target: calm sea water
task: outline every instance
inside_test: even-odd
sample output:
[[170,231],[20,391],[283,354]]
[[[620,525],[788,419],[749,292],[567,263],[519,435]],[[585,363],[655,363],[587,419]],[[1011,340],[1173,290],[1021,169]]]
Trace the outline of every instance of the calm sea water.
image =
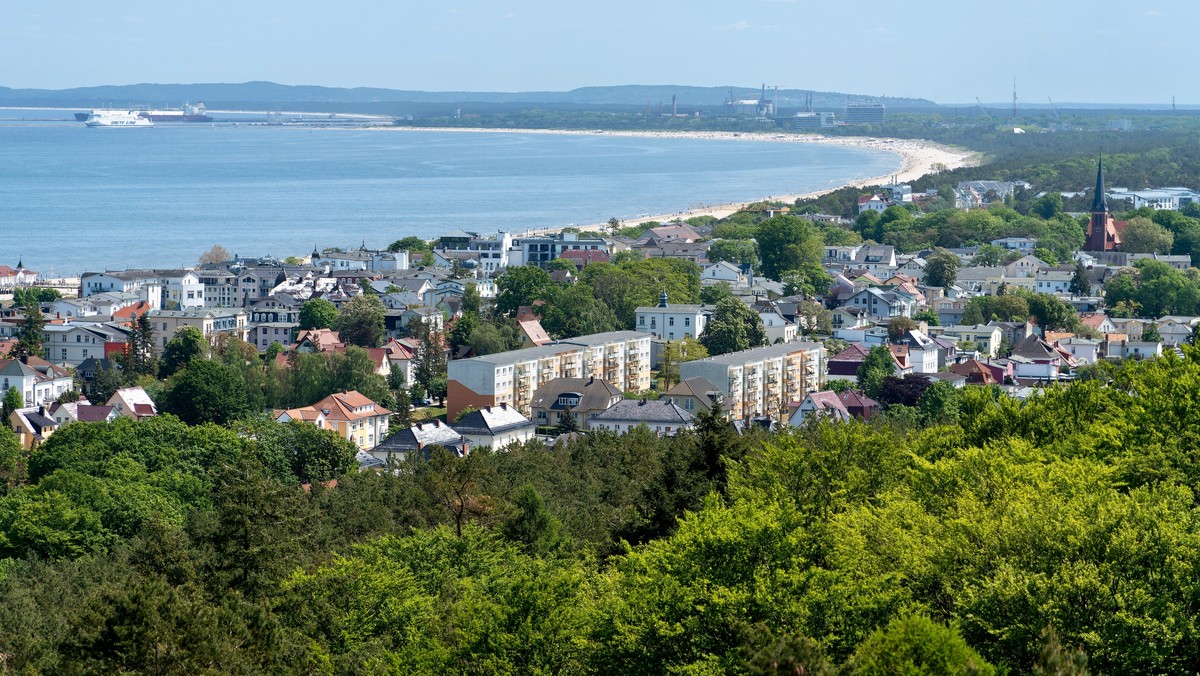
[[30,117],[68,117],[69,111],[0,111],[0,264],[16,265],[18,259],[47,276],[110,268],[192,265],[214,243],[241,255],[305,255],[315,246],[382,246],[408,234],[428,238],[453,229],[512,232],[680,211],[699,206],[835,187],[853,179],[896,171],[900,158],[887,152],[807,144],[665,138],[627,138],[602,134],[558,135],[346,130],[256,126],[160,125],[150,129],[89,129],[76,122],[18,120]]

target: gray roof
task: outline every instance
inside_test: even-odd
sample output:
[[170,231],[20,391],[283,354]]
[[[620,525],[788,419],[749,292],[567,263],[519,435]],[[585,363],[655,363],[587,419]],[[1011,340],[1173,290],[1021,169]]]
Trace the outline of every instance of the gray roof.
[[622,396],[622,391],[604,379],[588,378],[555,378],[536,390],[530,404],[531,408],[561,408],[557,404],[559,398],[564,394],[573,393],[580,395],[580,402],[575,408],[587,411],[607,409],[612,398]]
[[452,368],[457,364],[474,362],[498,365],[507,365],[523,361],[527,361],[568,352],[572,346],[592,347],[620,341],[627,341],[632,339],[651,338],[652,334],[633,331],[616,331],[605,333],[586,335],[541,346],[526,348],[477,357],[465,360],[456,360],[449,362]]
[[526,418],[516,409],[505,404],[488,406],[464,415],[455,425],[455,429],[462,434],[487,435],[494,435],[508,430],[534,426],[533,422]]
[[428,423],[417,423],[408,428],[400,430],[383,441],[373,449],[376,453],[387,452],[405,452],[422,449],[431,445],[440,445],[452,447],[459,447],[463,442],[462,434],[454,428],[438,420]]
[[648,423],[666,423],[682,425],[691,424],[694,420],[694,416],[668,399],[654,400],[641,399],[641,400],[624,399],[596,416],[591,420],[605,422]]
[[740,365],[746,362],[779,357],[796,352],[823,349],[822,345],[814,342],[796,341],[789,343],[781,343],[735,352],[684,363],[690,364],[707,362],[729,365]]

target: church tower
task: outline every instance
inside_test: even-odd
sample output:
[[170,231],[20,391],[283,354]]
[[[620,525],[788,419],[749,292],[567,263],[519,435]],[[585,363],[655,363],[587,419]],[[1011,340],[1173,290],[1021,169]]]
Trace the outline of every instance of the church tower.
[[1121,242],[1119,227],[1108,208],[1105,194],[1102,156],[1099,161],[1095,190],[1087,232],[1084,250],[1090,252],[1110,252],[1119,249]]

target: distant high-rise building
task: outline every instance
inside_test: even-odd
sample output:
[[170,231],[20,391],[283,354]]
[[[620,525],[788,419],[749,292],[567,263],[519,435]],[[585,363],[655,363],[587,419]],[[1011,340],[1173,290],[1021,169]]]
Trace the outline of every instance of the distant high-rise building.
[[845,118],[847,123],[852,124],[874,124],[884,122],[885,116],[885,106],[881,103],[848,103],[845,108]]

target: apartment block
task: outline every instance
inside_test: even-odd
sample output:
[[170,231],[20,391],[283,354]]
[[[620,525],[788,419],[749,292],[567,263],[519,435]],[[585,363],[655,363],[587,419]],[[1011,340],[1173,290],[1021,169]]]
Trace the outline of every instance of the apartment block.
[[724,398],[724,409],[733,420],[766,415],[782,419],[788,412],[788,403],[802,401],[807,394],[820,389],[825,379],[826,351],[821,344],[809,342],[793,342],[750,349],[680,364],[680,379],[702,378],[719,387]]
[[622,391],[646,392],[650,386],[650,334],[632,331],[617,331],[578,337],[540,346],[468,359],[451,361],[448,366],[447,416],[452,420],[464,408],[509,404],[527,417],[531,417],[531,402],[536,389],[557,378],[594,378],[606,380]]

